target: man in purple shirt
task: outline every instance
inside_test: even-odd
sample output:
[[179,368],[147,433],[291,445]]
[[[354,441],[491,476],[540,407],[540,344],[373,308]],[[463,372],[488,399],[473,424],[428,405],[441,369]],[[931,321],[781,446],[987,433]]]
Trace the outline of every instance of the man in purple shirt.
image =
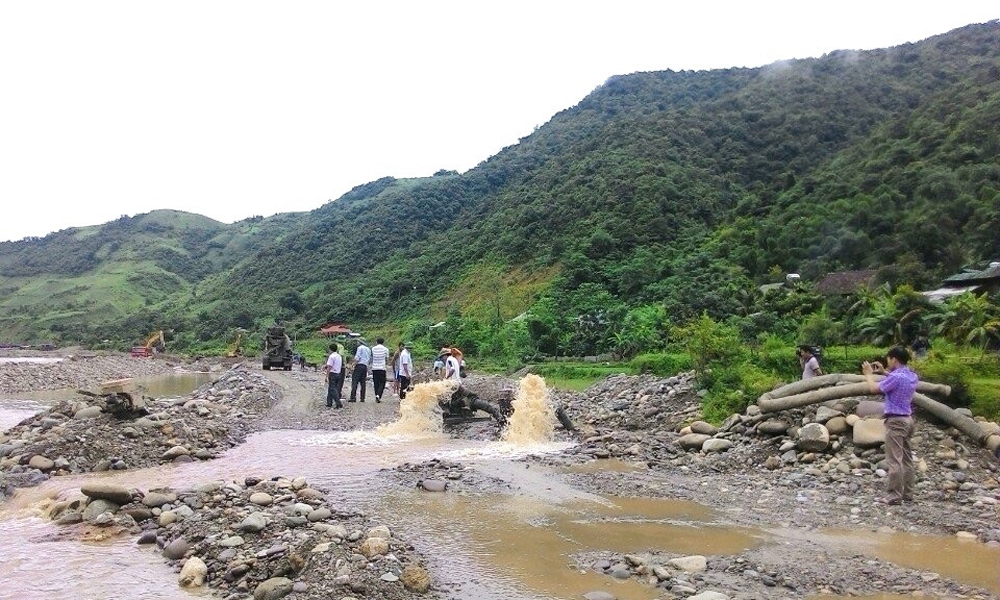
[[[885,449],[888,466],[888,496],[879,501],[896,506],[904,501],[912,501],[915,476],[910,445],[910,438],[914,429],[912,414],[912,401],[918,382],[918,376],[906,366],[910,357],[909,352],[903,347],[897,346],[890,349],[887,354],[887,368],[877,361],[873,364],[866,361],[862,364],[862,371],[866,378],[871,393],[879,393],[885,396],[884,414],[886,434]],[[874,379],[876,374],[886,374],[885,378],[878,382]]]

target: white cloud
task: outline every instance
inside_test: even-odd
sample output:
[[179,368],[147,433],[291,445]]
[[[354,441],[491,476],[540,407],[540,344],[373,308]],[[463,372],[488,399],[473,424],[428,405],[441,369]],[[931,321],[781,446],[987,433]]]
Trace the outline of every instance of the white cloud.
[[499,3],[450,1],[341,3],[310,1],[284,3],[244,1],[108,2],[7,2],[0,5],[0,187],[5,216],[0,221],[0,239],[16,239],[162,208],[188,210],[227,222],[259,214],[312,209],[362,183],[384,176],[427,176],[441,168],[466,171],[578,101],[612,75],[649,70],[757,66],[781,59],[817,56],[836,49],[867,49],[914,41],[967,24],[1000,17],[988,3],[955,1],[917,9],[912,2],[843,2],[818,8],[802,2],[720,2],[680,3],[624,0],[614,3],[515,0]]

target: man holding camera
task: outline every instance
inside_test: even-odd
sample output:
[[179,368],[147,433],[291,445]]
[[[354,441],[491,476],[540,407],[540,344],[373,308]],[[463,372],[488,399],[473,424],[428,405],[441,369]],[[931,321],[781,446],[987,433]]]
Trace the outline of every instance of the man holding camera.
[[[866,377],[869,391],[885,395],[884,415],[886,435],[885,444],[886,459],[888,463],[888,496],[878,501],[891,505],[898,505],[905,501],[912,501],[915,476],[910,440],[914,427],[912,412],[912,400],[919,380],[917,375],[907,366],[910,356],[908,351],[899,345],[888,350],[885,368],[879,361],[873,364],[866,361],[862,363],[862,372]],[[885,378],[878,382],[874,379],[876,374],[886,374]]]

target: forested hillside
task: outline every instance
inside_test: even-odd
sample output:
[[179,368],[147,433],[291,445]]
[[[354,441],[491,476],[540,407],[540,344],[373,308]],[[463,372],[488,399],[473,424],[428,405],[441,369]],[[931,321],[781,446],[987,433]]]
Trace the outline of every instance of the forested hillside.
[[[96,231],[68,230],[37,240],[0,244],[0,312],[12,332],[69,339],[127,338],[169,325],[180,340],[207,340],[280,317],[303,334],[330,320],[345,320],[356,326],[396,325],[418,333],[420,324],[448,317],[467,329],[500,329],[526,310],[519,333],[504,343],[527,343],[546,353],[590,353],[614,346],[614,332],[632,318],[680,324],[704,312],[719,319],[752,311],[757,286],[797,271],[807,282],[833,270],[874,267],[885,281],[923,287],[956,270],[1000,256],[1000,22],[965,27],[915,44],[874,51],[836,51],[819,58],[784,62],[753,69],[641,73],[615,77],[527,137],[463,174],[445,171],[423,179],[375,180],[311,212],[240,223],[151,229],[138,218],[107,224]],[[98,311],[99,303],[66,303],[61,312],[87,316],[67,327],[59,311],[32,313],[17,299],[44,280],[68,283],[130,260],[145,266],[143,280],[129,285],[144,301],[110,315]]]

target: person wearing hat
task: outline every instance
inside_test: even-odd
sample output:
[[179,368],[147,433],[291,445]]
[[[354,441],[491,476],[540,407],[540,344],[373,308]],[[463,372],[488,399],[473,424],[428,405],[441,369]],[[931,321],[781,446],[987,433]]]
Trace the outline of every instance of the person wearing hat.
[[454,354],[450,348],[442,348],[442,352],[445,356],[444,365],[444,375],[443,379],[456,381],[457,383],[461,384],[461,365],[458,358],[454,356]]
[[400,352],[399,361],[399,366],[398,383],[399,389],[398,393],[400,400],[405,399],[407,391],[412,380],[413,372],[413,364],[409,344],[405,344]]

